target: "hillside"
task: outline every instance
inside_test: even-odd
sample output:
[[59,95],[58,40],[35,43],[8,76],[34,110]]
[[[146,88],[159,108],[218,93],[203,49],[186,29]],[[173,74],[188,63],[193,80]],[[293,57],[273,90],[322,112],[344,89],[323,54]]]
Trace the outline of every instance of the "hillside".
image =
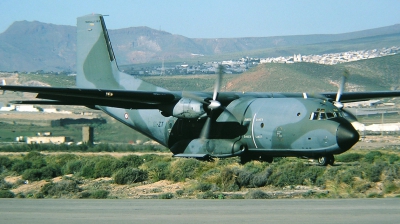
[[[346,91],[365,91],[398,89],[399,85],[400,55],[393,55],[384,57],[334,65],[325,65],[309,63],[280,64],[272,63],[262,64],[240,75],[225,75],[221,91],[228,91],[265,92],[318,92],[337,91],[339,81],[343,73],[344,69],[348,69],[351,75],[348,82]],[[199,91],[206,90],[211,91],[214,83],[215,75],[187,75],[183,76],[160,76],[140,77],[144,80],[171,90],[190,90]]]
[[[344,49],[356,50],[376,48],[382,46],[387,47],[400,44],[400,24],[391,26],[368,30],[341,34],[262,37],[226,38],[213,39],[191,38],[145,27],[134,27],[108,31],[110,36],[119,65],[134,64],[156,61],[197,61],[217,60],[242,57],[246,55],[252,57],[266,57],[292,55],[293,53],[314,54],[325,52],[337,52]],[[20,21],[14,23],[4,32],[0,34],[0,71],[35,71],[39,70],[50,71],[74,71],[76,56],[76,28],[72,26],[65,26],[36,22]],[[205,55],[200,57],[192,54]]]

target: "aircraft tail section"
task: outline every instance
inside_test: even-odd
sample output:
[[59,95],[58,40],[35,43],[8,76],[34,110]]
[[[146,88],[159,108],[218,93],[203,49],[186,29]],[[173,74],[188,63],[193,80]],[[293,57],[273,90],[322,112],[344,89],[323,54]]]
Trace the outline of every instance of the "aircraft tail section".
[[115,56],[102,14],[93,14],[77,18],[77,74],[76,83],[77,87],[88,88],[130,90],[157,91],[165,91],[165,89],[160,88],[136,78],[128,74],[119,71]]

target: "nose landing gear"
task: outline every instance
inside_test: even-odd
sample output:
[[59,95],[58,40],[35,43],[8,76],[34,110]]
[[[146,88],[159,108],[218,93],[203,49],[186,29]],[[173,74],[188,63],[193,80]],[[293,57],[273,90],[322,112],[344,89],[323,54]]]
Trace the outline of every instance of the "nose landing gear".
[[318,164],[322,166],[332,165],[334,164],[334,156],[331,154],[329,154],[318,158]]

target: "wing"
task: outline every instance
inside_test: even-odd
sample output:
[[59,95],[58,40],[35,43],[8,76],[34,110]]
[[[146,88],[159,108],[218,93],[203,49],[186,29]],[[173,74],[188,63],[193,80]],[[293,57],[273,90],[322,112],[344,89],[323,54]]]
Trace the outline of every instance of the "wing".
[[[399,97],[400,95],[400,91],[374,91],[372,92],[348,92],[342,93],[342,95],[340,101],[344,103],[349,102],[364,101],[372,99],[381,98]],[[321,95],[325,96],[326,98],[335,99],[337,94],[336,92],[334,93],[322,93]]]
[[40,104],[63,105],[81,105],[93,108],[98,105],[131,109],[156,109],[175,102],[180,99],[180,96],[171,92],[134,91],[122,90],[89,89],[73,88],[34,87],[28,86],[10,86],[6,85],[4,86],[0,86],[0,90],[6,90],[22,92],[38,93],[37,98],[46,100],[13,101],[14,103],[25,104]]

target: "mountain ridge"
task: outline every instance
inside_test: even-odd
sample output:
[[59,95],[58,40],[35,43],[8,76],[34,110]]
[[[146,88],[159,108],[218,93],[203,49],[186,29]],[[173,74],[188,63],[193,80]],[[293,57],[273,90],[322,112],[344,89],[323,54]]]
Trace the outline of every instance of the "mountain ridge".
[[[326,34],[258,37],[224,38],[189,38],[179,35],[143,26],[109,30],[109,33],[117,59],[120,65],[129,64],[136,64],[164,60],[168,61],[175,60],[183,61],[200,57],[195,55],[217,56],[223,54],[228,55],[234,53],[255,51],[261,49],[270,49],[286,47],[295,47],[316,44],[354,40],[360,38],[400,34],[400,24],[390,26],[341,34]],[[75,71],[76,56],[76,30],[75,26],[58,25],[40,22],[16,21],[7,30],[0,34],[0,71],[35,71],[39,70],[52,71]]]

